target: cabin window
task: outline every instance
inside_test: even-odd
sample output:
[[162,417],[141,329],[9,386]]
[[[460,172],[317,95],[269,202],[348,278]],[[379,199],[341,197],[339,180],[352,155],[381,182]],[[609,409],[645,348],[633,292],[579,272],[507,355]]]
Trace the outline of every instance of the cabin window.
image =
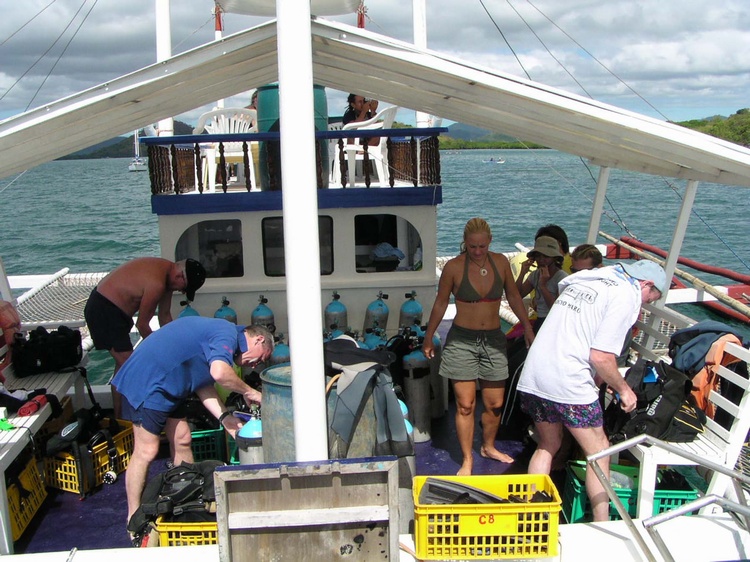
[[410,271],[422,269],[422,245],[421,238],[417,230],[407,219],[391,214],[367,214],[355,216],[355,260],[357,272],[364,273],[390,271]]
[[221,278],[242,277],[244,273],[243,251],[241,225],[241,221],[236,219],[230,220],[216,220],[202,221],[193,225],[182,234],[176,245],[175,256],[177,261],[188,258],[197,259],[205,267],[208,278]]
[[[285,275],[284,248],[283,226],[282,217],[270,217],[262,220],[263,253],[265,276],[277,277]],[[333,219],[329,216],[318,216],[320,263],[320,270],[322,275],[331,275],[333,271]]]

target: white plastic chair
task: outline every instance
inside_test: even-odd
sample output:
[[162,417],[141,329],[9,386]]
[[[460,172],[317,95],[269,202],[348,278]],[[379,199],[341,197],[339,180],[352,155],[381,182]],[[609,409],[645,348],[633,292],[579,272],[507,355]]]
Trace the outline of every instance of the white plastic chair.
[[[398,106],[392,106],[381,111],[374,117],[368,120],[359,122],[351,122],[343,126],[342,130],[362,130],[385,129],[391,128],[398,110]],[[389,185],[387,150],[387,137],[381,137],[378,146],[368,146],[368,157],[374,161],[380,187],[385,187]],[[356,161],[364,161],[364,147],[359,144],[345,144],[344,149],[347,155],[348,163],[348,180],[350,186],[354,186],[355,182]],[[335,167],[338,171],[338,159],[336,157]],[[335,177],[340,180],[338,172]]]
[[[250,133],[257,132],[257,113],[255,109],[239,108],[224,108],[210,111],[202,114],[192,134],[200,134],[204,130],[211,134],[217,134]],[[211,192],[215,191],[216,169],[220,156],[218,149],[218,143],[211,143],[202,148],[202,157],[205,163],[204,170],[204,181],[207,176],[207,183]],[[244,163],[244,156],[242,148],[242,142],[224,142],[224,155],[226,163]],[[249,164],[250,180],[253,189],[258,189],[256,178],[251,148],[252,143],[248,143],[250,160]],[[244,167],[240,165],[239,169],[241,173]]]
[[[693,442],[669,444],[707,460],[724,466],[729,469],[734,469],[750,426],[750,381],[723,366],[716,366],[715,370],[721,381],[720,385],[733,384],[743,390],[738,405],[734,403],[712,390],[709,399],[716,408],[716,412],[723,411],[732,419],[728,429],[709,418],[704,431]],[[696,466],[690,460],[665,450],[640,444],[628,449],[640,461],[639,480],[639,488],[637,500],[637,518],[647,518],[653,515],[654,492],[658,466]],[[710,478],[707,493],[722,496],[727,492],[730,482],[728,477],[714,473]],[[732,343],[727,343],[724,352],[725,359],[722,364],[727,364],[727,356],[740,361],[750,362],[750,350]]]

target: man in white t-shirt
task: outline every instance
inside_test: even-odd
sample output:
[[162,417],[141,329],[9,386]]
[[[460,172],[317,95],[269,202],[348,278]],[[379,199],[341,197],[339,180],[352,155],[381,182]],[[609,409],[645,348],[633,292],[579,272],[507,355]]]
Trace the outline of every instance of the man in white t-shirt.
[[[637,319],[642,304],[656,302],[669,287],[664,270],[654,262],[644,260],[629,264],[621,264],[575,273],[559,282],[560,293],[529,350],[518,385],[522,409],[534,420],[539,442],[527,468],[530,474],[549,474],[553,457],[562,444],[563,425],[569,430],[587,457],[610,446],[603,428],[603,417],[598,398],[597,382],[606,382],[620,397],[622,409],[629,413],[636,407],[636,397],[618,371],[616,360],[628,332]],[[591,471],[587,471],[586,486],[595,521],[608,520],[609,500],[601,484]],[[609,476],[609,459],[602,459],[600,466]]]

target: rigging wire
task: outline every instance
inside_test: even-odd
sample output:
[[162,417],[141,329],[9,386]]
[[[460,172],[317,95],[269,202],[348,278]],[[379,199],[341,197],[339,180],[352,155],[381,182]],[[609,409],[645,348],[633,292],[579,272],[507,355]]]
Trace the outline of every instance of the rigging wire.
[[79,32],[98,2],[98,0],[94,0],[90,8],[83,18],[73,34],[68,41],[43,80],[35,92],[25,109],[27,112],[30,107],[44,85],[66,52],[68,48]]
[[[590,98],[592,97],[583,86],[554,55],[538,35],[510,2],[506,0],[508,4],[529,29],[537,38],[548,53],[579,86]],[[604,197],[615,216],[614,218],[606,209],[602,209],[602,214],[633,238],[639,239],[626,225],[610,200],[608,196]],[[479,0],[479,2],[498,31],[501,35],[529,80],[533,80],[532,79],[505,36],[484,4],[483,0]],[[559,176],[564,183],[576,190],[579,194],[593,204],[593,198],[582,191],[571,181],[565,177],[556,169],[550,166],[553,173]],[[590,176],[595,186],[597,182],[591,170],[582,157],[580,159]],[[525,148],[530,149],[521,139],[517,139]]]
[[18,33],[22,30],[29,24],[37,17],[43,13],[49,7],[57,1],[55,0],[51,0],[51,2],[44,7],[20,27],[0,43],[0,47],[11,39]]
[[28,170],[24,170],[24,171],[20,173],[12,180],[0,190],[0,194],[1,194],[9,187],[24,175]]
[[183,39],[181,41],[174,45],[173,50],[176,51],[184,43],[189,39],[208,25],[214,21],[215,16],[212,14],[206,21]]
[[5,98],[10,91],[45,57],[60,40],[69,27],[71,26],[74,20],[82,10],[88,0],[83,0],[81,5],[65,27],[52,44],[47,49],[43,54],[39,56],[33,64],[0,96],[0,101]]
[[[690,212],[715,236],[718,241],[722,243],[727,250],[745,267],[750,271],[750,266],[722,237],[714,228],[710,226],[702,216],[696,211],[694,205]],[[668,180],[668,178],[662,177],[662,178],[667,185],[676,195],[682,201],[683,197],[678,188],[673,183]]]
[[546,19],[596,62],[610,74],[614,77],[634,94],[643,101],[663,118],[668,121],[670,120],[649,101],[635,90],[624,80],[608,67],[564,30],[558,25],[535,5],[530,0],[525,1],[536,10]]
[[523,71],[528,79],[530,80],[532,79],[523,64],[520,60],[517,54],[510,44],[508,40],[494,19],[485,5],[483,0],[479,0],[480,4],[495,27],[502,37],[508,47],[513,54],[520,67]]
[[536,38],[546,51],[571,78],[581,89],[588,97],[594,99],[591,95],[581,83],[553,53],[538,34],[534,30],[511,2],[510,0],[506,0],[506,2]]

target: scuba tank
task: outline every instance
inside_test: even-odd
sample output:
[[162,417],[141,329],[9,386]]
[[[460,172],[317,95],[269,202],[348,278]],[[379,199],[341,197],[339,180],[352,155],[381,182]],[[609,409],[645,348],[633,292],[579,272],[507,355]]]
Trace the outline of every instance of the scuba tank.
[[267,305],[268,300],[261,294],[259,297],[259,303],[253,311],[251,315],[251,324],[264,325],[272,334],[275,330],[275,320],[273,312]]
[[228,306],[230,303],[224,295],[222,298],[222,305],[214,314],[214,318],[222,318],[232,323],[237,324],[237,314],[235,310]]
[[375,322],[373,327],[367,329],[363,338],[363,343],[366,348],[371,349],[377,349],[380,345],[384,347],[387,343],[384,330],[378,327],[377,322]]
[[379,328],[386,331],[389,312],[388,307],[383,300],[389,297],[381,291],[378,294],[377,299],[370,303],[367,308],[364,322],[363,333],[368,333],[368,329]]
[[275,339],[276,341],[269,363],[271,365],[276,365],[282,363],[286,363],[290,361],[290,350],[289,346],[283,342],[284,333],[279,333]]
[[422,305],[416,299],[416,291],[411,291],[411,293],[406,293],[405,296],[406,300],[401,307],[399,317],[399,328],[418,326],[422,325],[423,310]]
[[[348,318],[346,306],[340,302],[340,295],[334,290],[332,294],[333,300],[325,307],[324,314],[324,330],[333,332],[337,330],[340,331],[346,330],[348,326]],[[332,335],[331,338],[337,337]]]
[[178,316],[178,318],[190,316],[201,316],[198,312],[190,306],[190,301],[186,300],[180,302],[181,306],[185,307]]

